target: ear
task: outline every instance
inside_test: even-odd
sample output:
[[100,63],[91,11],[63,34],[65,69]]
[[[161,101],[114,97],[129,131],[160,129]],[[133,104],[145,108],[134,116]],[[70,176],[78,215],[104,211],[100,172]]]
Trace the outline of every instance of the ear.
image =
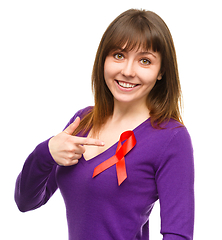
[[163,75],[164,75],[165,72],[163,71],[164,70],[160,71],[157,77],[157,80],[161,80]]
[[162,78],[162,74],[160,72],[158,76],[157,75],[157,80],[161,80]]

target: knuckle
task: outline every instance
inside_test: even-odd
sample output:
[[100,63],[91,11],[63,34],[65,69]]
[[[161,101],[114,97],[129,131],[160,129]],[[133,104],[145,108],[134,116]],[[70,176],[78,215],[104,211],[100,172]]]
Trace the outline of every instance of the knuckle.
[[76,159],[72,161],[72,165],[76,165],[78,162],[78,160]]
[[75,146],[72,144],[71,144],[68,146],[67,147],[68,152],[74,152],[75,150]]
[[83,146],[82,145],[80,149],[81,153],[81,154],[85,153],[85,147]]
[[73,153],[73,158],[68,158],[64,159],[59,163],[57,164],[60,166],[62,166],[66,167],[71,166],[77,164],[82,155],[80,154],[75,154],[75,157]]
[[70,161],[66,160],[63,162],[63,166],[69,166],[70,165]]
[[85,145],[89,144],[89,140],[90,139],[86,138],[85,137],[84,142]]
[[67,158],[70,159],[72,159],[74,157],[75,153],[73,152],[68,152],[67,154]]
[[75,156],[75,160],[80,159],[82,156],[82,154],[76,154]]

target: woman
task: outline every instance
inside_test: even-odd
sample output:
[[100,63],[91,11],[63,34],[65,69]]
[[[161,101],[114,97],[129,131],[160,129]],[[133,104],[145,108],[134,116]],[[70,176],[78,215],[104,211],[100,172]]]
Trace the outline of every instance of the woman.
[[155,203],[159,198],[161,211],[161,232],[164,240],[193,239],[194,205],[194,194],[193,185],[194,179],[193,156],[191,141],[188,133],[182,122],[179,109],[181,94],[175,50],[171,35],[166,25],[160,17],[153,12],[133,9],[123,13],[114,20],[107,29],[102,38],[96,56],[92,76],[92,83],[96,106],[83,109],[76,113],[63,132],[40,144],[36,148],[27,159],[17,180],[15,192],[15,201],[22,212],[35,209],[46,203],[59,187],[66,205],[69,234],[69,240],[98,239],[112,240],[149,239],[149,216]]

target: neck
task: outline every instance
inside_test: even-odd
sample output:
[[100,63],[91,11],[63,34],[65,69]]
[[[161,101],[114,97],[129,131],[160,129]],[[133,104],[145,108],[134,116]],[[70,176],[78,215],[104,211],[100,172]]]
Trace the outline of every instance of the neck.
[[131,121],[141,121],[141,122],[149,118],[149,111],[146,105],[144,104],[128,104],[124,103],[114,102],[114,109],[112,117],[113,121],[114,120],[120,121],[118,120],[124,121],[129,119]]

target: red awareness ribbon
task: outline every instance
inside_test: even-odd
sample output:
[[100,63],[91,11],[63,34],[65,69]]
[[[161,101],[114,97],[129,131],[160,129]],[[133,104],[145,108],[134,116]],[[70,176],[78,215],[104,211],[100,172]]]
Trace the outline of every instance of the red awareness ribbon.
[[[136,144],[136,139],[134,134],[133,131],[126,131],[121,134],[120,139],[118,143],[115,155],[103,162],[96,167],[94,168],[93,177],[94,177],[115,164],[116,164],[117,177],[118,181],[118,185],[120,186],[123,181],[127,178],[127,175],[125,163],[125,155],[132,150],[132,149]],[[122,142],[125,141],[122,146],[121,142]]]

